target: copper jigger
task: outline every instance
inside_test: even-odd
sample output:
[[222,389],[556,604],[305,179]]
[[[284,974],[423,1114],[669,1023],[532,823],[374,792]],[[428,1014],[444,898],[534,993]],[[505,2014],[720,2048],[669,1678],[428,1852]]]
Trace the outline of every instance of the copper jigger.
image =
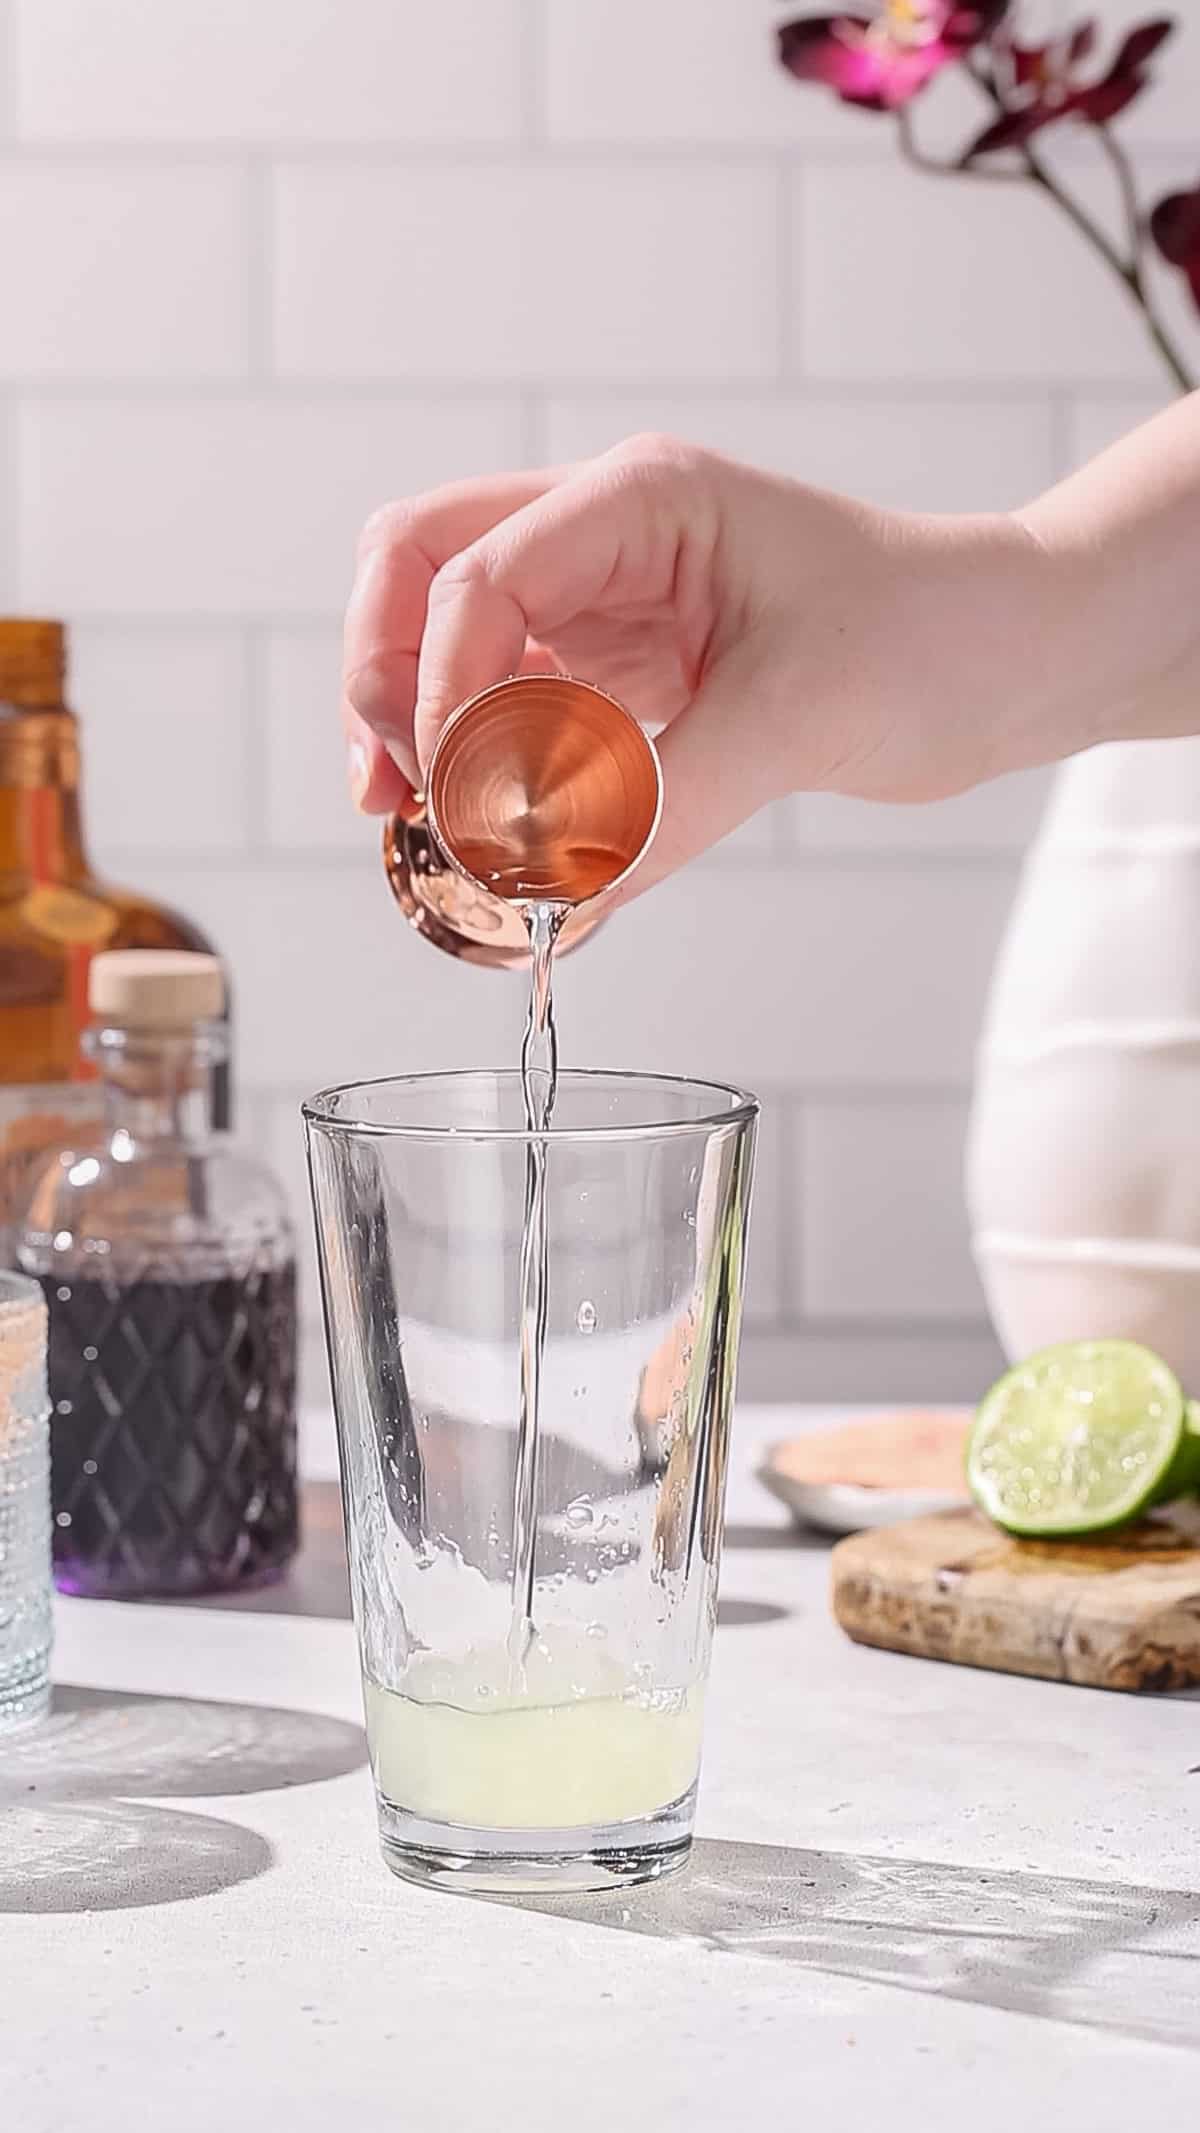
[[577,945],[599,922],[602,914],[579,907],[622,882],[643,856],[659,823],[663,783],[656,750],[637,721],[616,701],[592,685],[558,674],[515,676],[488,689],[458,708],[439,736],[429,770],[426,806],[411,822],[395,816],[385,832],[385,861],[394,892],[410,920],[435,944],[466,960],[503,967],[528,958],[528,938],[520,906],[539,900],[575,906],[562,931],[561,950]]

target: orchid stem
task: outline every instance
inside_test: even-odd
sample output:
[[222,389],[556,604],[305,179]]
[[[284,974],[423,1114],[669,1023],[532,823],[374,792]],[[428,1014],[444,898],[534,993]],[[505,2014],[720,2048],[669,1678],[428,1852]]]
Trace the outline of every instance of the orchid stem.
[[[1095,128],[1117,176],[1128,229],[1130,253],[1127,259],[1051,172],[1027,143],[1020,147],[1024,168],[1011,174],[1031,181],[1058,206],[1092,248],[1123,283],[1141,313],[1145,328],[1174,383],[1184,392],[1191,392],[1195,383],[1157,314],[1149,296],[1144,272],[1142,223],[1132,172],[1124,151],[1105,125]],[[1007,108],[989,65],[974,54],[966,60],[966,70],[996,111],[1004,113]]]
[[[1142,223],[1129,158],[1104,125],[1095,129],[1116,174],[1130,237],[1130,258],[1125,258],[1111,240],[1026,143],[1021,144],[1021,169],[988,169],[973,162],[942,162],[938,156],[927,156],[912,127],[912,114],[901,104],[894,115],[903,155],[917,171],[927,171],[931,177],[985,177],[1018,184],[1034,183],[1064,214],[1130,293],[1156,349],[1181,392],[1191,392],[1196,384],[1152,303],[1142,261]],[[1006,111],[1006,104],[987,66],[970,57],[965,70],[981,89],[994,111]]]
[[1145,269],[1144,221],[1140,210],[1131,164],[1124,149],[1106,125],[1097,128],[1103,149],[1115,174],[1126,222],[1129,247],[1128,282],[1142,309],[1151,338],[1173,378],[1185,392],[1192,390],[1195,383],[1162,323],[1150,294]]
[[1027,145],[1023,151],[1028,176],[1062,211],[1123,283],[1140,311],[1147,331],[1174,382],[1185,392],[1192,390],[1193,381],[1151,305],[1146,291],[1140,260],[1140,236],[1131,240],[1136,246],[1129,260],[1125,259],[1069,192],[1052,175]]
[[943,176],[966,176],[979,180],[1004,183],[1023,182],[1026,173],[1015,169],[978,166],[964,166],[957,162],[948,162],[929,155],[921,147],[917,140],[908,108],[902,105],[895,112],[901,149],[906,160],[915,168],[927,174]]

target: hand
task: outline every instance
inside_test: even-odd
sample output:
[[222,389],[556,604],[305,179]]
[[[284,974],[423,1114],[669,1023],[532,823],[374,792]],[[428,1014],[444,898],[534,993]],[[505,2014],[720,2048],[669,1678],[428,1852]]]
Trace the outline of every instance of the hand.
[[1037,606],[1042,550],[1015,519],[922,519],[875,511],[664,438],[644,437],[576,466],[468,481],[383,509],[366,526],[346,626],[344,709],[356,803],[369,814],[410,806],[442,724],[461,701],[512,672],[558,667],[601,685],[660,732],[666,798],[659,838],[631,885],[638,892],[726,834],[765,803],[797,788],[820,788],[878,798],[918,801],[949,794],[1017,761],[1045,759],[1037,689],[1015,673]]

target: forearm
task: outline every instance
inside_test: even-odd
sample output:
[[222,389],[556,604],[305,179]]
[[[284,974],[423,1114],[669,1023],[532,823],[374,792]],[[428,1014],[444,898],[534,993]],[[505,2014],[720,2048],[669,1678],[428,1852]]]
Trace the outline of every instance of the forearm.
[[1184,399],[1127,437],[1016,516],[1045,552],[1048,594],[1047,682],[1056,753],[1110,739],[1151,738],[1200,732],[1200,399],[1199,394]]

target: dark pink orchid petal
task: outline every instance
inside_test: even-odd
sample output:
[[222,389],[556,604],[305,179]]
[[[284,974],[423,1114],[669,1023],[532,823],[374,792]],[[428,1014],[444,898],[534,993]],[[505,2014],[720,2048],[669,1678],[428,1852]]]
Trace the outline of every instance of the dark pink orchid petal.
[[835,78],[848,56],[854,53],[871,27],[870,18],[858,15],[841,14],[803,17],[783,25],[777,30],[779,57],[788,70],[805,79],[832,80],[835,87],[840,85]]
[[1150,83],[1145,66],[1173,29],[1172,21],[1157,18],[1128,33],[1106,74],[1086,87],[1072,80],[1073,68],[1095,48],[1095,24],[1085,21],[1064,44],[1029,48],[1010,44],[1006,55],[1013,85],[1025,98],[1017,110],[1004,113],[978,136],[961,158],[964,167],[980,156],[1023,144],[1046,127],[1072,119],[1101,127],[1126,109]]
[[873,15],[824,15],[803,17],[782,26],[777,35],[781,63],[798,79],[818,81],[833,89],[845,101],[871,109],[894,110],[909,102],[935,75],[956,61],[997,26],[1005,14],[1010,0],[976,0],[974,5],[960,6],[949,0],[928,0],[917,31],[885,2]]
[[1107,74],[1097,83],[1077,93],[1075,104],[1076,113],[1088,123],[1099,125],[1105,123],[1129,106],[1150,83],[1144,70],[1149,60],[1171,33],[1174,23],[1166,19],[1157,19],[1132,30],[1122,44]]
[[882,71],[878,55],[866,41],[871,24],[868,17],[844,16],[808,16],[782,26],[778,33],[779,56],[783,66],[798,79],[817,81],[836,90],[842,97],[856,101],[879,100]]
[[1075,114],[1090,124],[1103,125],[1128,107],[1149,84],[1144,78],[1111,75],[1091,89],[1079,92],[1072,100]]
[[1151,235],[1162,257],[1171,265],[1200,271],[1200,185],[1196,189],[1167,196],[1155,206],[1148,221]]
[[1029,47],[1019,46],[1014,42],[1008,44],[1004,54],[1008,71],[1014,83],[1021,88],[1044,85],[1051,64],[1054,47],[1050,46]]
[[893,109],[911,99],[948,60],[939,40],[916,48],[894,46],[868,36],[871,24],[857,17],[812,17],[783,26],[779,33],[779,53],[783,64],[797,79],[818,81],[836,90],[843,100],[877,110]]
[[1119,50],[1112,69],[1113,73],[1127,74],[1141,69],[1172,33],[1176,25],[1172,18],[1156,18],[1130,32]]
[[1039,105],[1030,105],[1025,110],[1006,113],[991,123],[969,146],[962,155],[961,162],[965,166],[979,156],[1022,145],[1050,121]]
[[964,51],[990,36],[1009,12],[1010,0],[977,0],[977,4],[948,7],[945,23],[941,33],[944,42],[960,51]]
[[1098,36],[1098,25],[1094,19],[1087,19],[1075,28],[1068,41],[1067,48],[1067,61],[1069,68],[1080,64],[1089,57],[1095,48]]

